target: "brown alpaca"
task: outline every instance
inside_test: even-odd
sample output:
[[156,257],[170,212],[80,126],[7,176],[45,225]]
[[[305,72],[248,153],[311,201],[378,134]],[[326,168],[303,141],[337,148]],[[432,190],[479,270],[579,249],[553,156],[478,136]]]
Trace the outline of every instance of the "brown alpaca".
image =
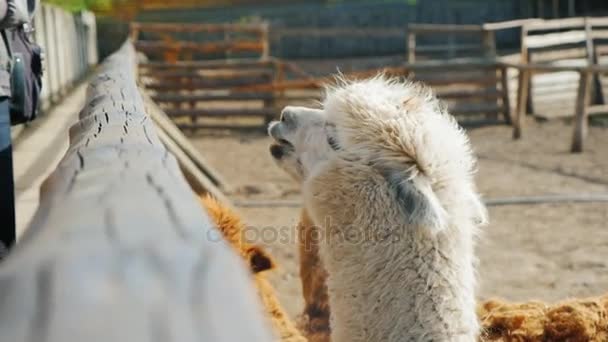
[[298,227],[299,245],[300,273],[305,307],[300,324],[300,328],[304,333],[310,342],[326,342],[330,341],[330,326],[329,319],[330,313],[328,296],[326,282],[327,273],[321,263],[319,256],[319,232],[305,210],[303,209]]
[[275,263],[272,259],[261,247],[249,244],[242,239],[244,226],[240,218],[231,210],[210,196],[204,195],[200,197],[201,202],[225,239],[246,262],[254,275],[254,281],[263,305],[270,317],[274,331],[280,337],[280,341],[287,342],[303,342],[308,341],[302,335],[291,321],[283,308],[277,298],[274,289],[265,276],[265,271],[275,268]]
[[480,304],[478,308],[478,315],[482,325],[481,341],[490,342],[514,342],[518,341],[533,342],[608,342],[608,294],[601,297],[582,299],[570,299],[551,306],[541,302],[509,303],[498,300],[490,300]]

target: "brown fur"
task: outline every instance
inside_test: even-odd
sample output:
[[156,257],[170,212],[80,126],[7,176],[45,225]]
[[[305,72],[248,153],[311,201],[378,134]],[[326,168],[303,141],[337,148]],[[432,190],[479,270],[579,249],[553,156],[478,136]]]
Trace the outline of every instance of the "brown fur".
[[478,314],[483,328],[482,341],[503,342],[601,342],[608,341],[608,294],[602,297],[583,299],[571,299],[550,306],[540,302],[516,303],[509,303],[498,300],[490,300],[479,305]]
[[275,332],[283,342],[301,342],[308,341],[302,335],[291,321],[278,300],[274,289],[265,276],[265,271],[275,268],[275,263],[272,259],[261,247],[249,244],[242,239],[242,234],[244,227],[243,223],[237,215],[228,208],[209,196],[202,196],[201,201],[207,212],[227,241],[246,262],[254,275],[255,285],[257,289],[264,307],[269,315]]
[[326,342],[330,341],[330,324],[329,320],[330,314],[329,303],[326,282],[327,273],[323,267],[319,255],[319,234],[317,229],[305,210],[303,210],[300,221],[298,225],[299,247],[300,271],[305,308],[299,326],[310,342]]
[[232,211],[210,196],[202,196],[201,201],[210,216],[224,237],[235,250],[248,264],[253,273],[257,273],[274,268],[275,264],[271,257],[259,246],[248,244],[243,238],[242,234],[244,226],[239,217]]
[[[477,312],[482,326],[480,341],[489,342],[608,342],[608,295],[596,298],[567,300],[553,305],[535,301],[524,303],[510,303],[498,300],[490,300],[479,304]],[[314,225],[304,210],[298,227],[299,233],[300,273],[305,303],[305,309],[300,327],[311,342],[330,342],[329,308],[326,281],[327,274],[319,260],[318,251],[318,243]]]

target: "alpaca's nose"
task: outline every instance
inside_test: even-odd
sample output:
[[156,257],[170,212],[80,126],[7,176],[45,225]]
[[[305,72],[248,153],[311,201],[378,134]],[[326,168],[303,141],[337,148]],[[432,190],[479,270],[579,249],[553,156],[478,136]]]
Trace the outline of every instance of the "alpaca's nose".
[[268,133],[270,137],[274,138],[275,140],[282,139],[283,137],[281,133],[280,124],[280,122],[276,122],[276,121],[271,123],[268,129]]

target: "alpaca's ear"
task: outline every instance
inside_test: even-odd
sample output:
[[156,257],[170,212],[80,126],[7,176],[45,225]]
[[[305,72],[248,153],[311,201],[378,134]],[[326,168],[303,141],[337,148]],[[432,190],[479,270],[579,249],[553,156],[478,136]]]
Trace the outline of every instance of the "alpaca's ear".
[[447,218],[447,214],[428,182],[424,178],[416,177],[412,179],[408,179],[401,177],[398,178],[393,176],[389,178],[389,182],[390,186],[394,191],[397,201],[402,209],[410,225],[430,230],[433,234],[445,229]]
[[486,207],[481,198],[475,193],[471,193],[469,201],[469,208],[472,208],[471,217],[474,224],[479,225],[484,225],[488,223],[488,215]]
[[247,252],[250,268],[253,273],[257,273],[274,268],[275,264],[271,257],[261,248],[257,246],[253,246],[248,249]]

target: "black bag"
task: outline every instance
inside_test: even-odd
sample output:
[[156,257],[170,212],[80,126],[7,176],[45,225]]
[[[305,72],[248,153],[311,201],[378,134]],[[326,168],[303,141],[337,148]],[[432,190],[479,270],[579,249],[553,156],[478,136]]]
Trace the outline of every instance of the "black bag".
[[31,121],[37,117],[38,105],[42,84],[42,50],[33,40],[31,36],[32,30],[30,24],[23,24],[13,28],[8,28],[2,31],[3,38],[6,43],[11,57],[10,80],[11,91],[10,108],[11,124],[14,125]]

